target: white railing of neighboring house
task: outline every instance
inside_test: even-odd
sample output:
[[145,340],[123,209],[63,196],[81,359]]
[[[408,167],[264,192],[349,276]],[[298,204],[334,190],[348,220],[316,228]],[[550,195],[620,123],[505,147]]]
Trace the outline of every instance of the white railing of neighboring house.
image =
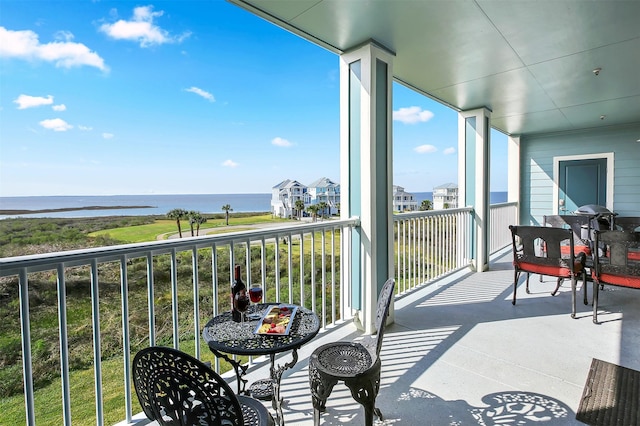
[[[296,303],[310,308],[320,316],[322,328],[351,314],[347,301],[339,296],[352,293],[348,290],[350,274],[341,272],[349,267],[347,256],[340,258],[340,239],[349,237],[351,229],[359,225],[358,219],[347,219],[257,230],[88,249],[0,259],[0,277],[17,277],[21,334],[26,425],[36,425],[32,363],[33,359],[29,302],[30,280],[38,280],[38,273],[45,272],[56,277],[57,287],[60,376],[62,388],[62,424],[71,425],[71,384],[69,366],[69,347],[67,313],[67,285],[75,281],[86,282],[86,297],[91,299],[95,404],[96,425],[104,425],[102,359],[100,322],[100,289],[106,285],[99,277],[106,265],[116,272],[119,268],[120,283],[125,416],[127,424],[132,421],[131,354],[131,335],[137,331],[131,329],[130,314],[139,313],[139,306],[129,306],[129,284],[139,283],[147,289],[148,331],[136,332],[143,335],[148,332],[148,338],[139,339],[155,346],[157,339],[156,328],[158,297],[153,293],[160,280],[155,278],[159,272],[166,274],[165,288],[170,288],[170,296],[163,298],[171,307],[172,336],[163,340],[171,340],[176,348],[182,343],[193,348],[196,357],[200,357],[201,318],[210,317],[229,305],[229,291],[234,263],[244,264],[243,274],[247,285],[261,281],[265,296],[270,290],[268,302]],[[179,275],[182,288],[191,286],[193,331],[179,328],[178,299]],[[205,257],[210,260],[209,268],[212,280],[208,283],[200,282],[199,260]],[[229,255],[227,270],[222,271],[218,257]],[[206,313],[201,311],[205,289],[210,295]],[[169,271],[160,271],[158,257],[163,257],[165,267]],[[137,261],[137,272],[129,271]],[[182,268],[184,263],[188,269],[189,278]]]
[[461,268],[468,266],[471,261],[472,221],[472,208],[451,209],[423,211],[394,214],[394,238],[396,286],[399,293],[403,293],[423,284],[429,282]]
[[492,254],[511,244],[511,234],[509,230],[509,225],[518,225],[517,212],[518,203],[514,202],[509,203],[494,204],[490,206],[490,237],[489,251]]

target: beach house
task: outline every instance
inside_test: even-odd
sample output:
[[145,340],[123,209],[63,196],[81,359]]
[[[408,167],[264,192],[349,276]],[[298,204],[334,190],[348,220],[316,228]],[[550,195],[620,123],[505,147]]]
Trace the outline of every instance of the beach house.
[[334,215],[339,213],[340,203],[340,185],[325,177],[323,177],[308,185],[307,190],[309,194],[310,204],[318,204],[323,203],[327,206],[324,212],[318,212],[323,215]]
[[[319,215],[334,215],[339,213],[340,201],[340,185],[328,178],[322,177],[313,182],[307,186],[295,180],[287,179],[274,186],[272,190],[271,209],[272,215],[279,217],[294,217],[304,215],[309,206],[324,203],[326,207],[324,212],[318,212]],[[302,201],[304,205],[301,212],[297,210],[296,203],[297,201]]]
[[445,183],[447,184],[440,185],[433,188],[433,206],[434,210],[446,209],[451,208],[458,208],[458,185],[453,183]]
[[296,201],[303,201],[305,208],[309,205],[309,195],[306,186],[295,180],[287,179],[272,187],[271,212],[273,216],[280,217],[293,217],[299,214],[296,207]]
[[418,207],[417,201],[412,193],[406,192],[404,188],[397,185],[393,185],[393,212],[399,212],[416,211]]

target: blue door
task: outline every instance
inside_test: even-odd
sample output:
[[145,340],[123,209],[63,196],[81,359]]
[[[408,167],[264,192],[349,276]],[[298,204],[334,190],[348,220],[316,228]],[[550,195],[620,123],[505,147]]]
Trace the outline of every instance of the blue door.
[[572,214],[578,207],[589,204],[593,204],[606,206],[606,190],[607,186],[606,182],[607,172],[606,168],[607,160],[603,158],[601,159],[573,160],[559,162],[559,214]]

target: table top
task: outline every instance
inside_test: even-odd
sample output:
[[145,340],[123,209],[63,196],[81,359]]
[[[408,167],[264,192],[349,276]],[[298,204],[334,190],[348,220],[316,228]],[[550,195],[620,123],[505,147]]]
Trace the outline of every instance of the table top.
[[[289,306],[296,306],[297,310],[293,319],[288,335],[256,334],[255,331],[261,319],[245,320],[244,324],[233,322],[230,310],[212,318],[205,326],[202,333],[204,339],[212,350],[237,355],[264,355],[277,353],[298,348],[315,337],[319,331],[320,323],[318,316],[310,310],[300,306],[283,304]],[[278,303],[252,304],[246,314],[255,313],[262,315],[269,306],[278,306]]]

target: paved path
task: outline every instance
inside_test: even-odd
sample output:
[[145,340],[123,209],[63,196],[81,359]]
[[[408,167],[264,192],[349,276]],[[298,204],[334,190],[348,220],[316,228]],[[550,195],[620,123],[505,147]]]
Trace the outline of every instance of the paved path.
[[[229,232],[268,228],[279,226],[289,225],[291,226],[300,225],[313,222],[311,218],[303,218],[303,220],[287,222],[277,222],[261,223],[241,225],[230,225],[228,226],[200,229],[198,237],[211,233],[219,233],[222,231]],[[157,236],[157,240],[173,239],[180,238],[178,232],[171,232],[169,233],[164,233]],[[191,237],[190,228],[188,227],[182,230],[183,237]]]

